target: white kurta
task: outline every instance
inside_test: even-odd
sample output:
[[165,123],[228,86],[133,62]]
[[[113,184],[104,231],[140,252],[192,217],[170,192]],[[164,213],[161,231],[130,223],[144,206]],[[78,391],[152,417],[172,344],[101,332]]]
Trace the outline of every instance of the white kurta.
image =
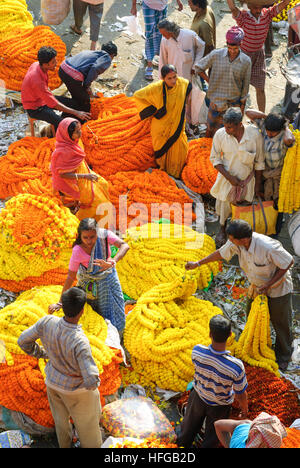
[[159,74],[160,76],[160,71],[163,65],[170,64],[176,67],[178,75],[191,81],[191,71],[195,69],[195,67],[203,56],[205,48],[205,43],[194,31],[187,29],[180,29],[180,33],[176,40],[172,38],[170,39],[162,38],[160,47],[159,70]]
[[[253,170],[265,170],[263,146],[263,140],[261,135],[257,128],[252,125],[248,125],[244,127],[244,133],[242,138],[239,143],[236,138],[227,134],[225,128],[218,129],[214,136],[210,159],[214,167],[220,163],[231,175],[238,177],[241,180],[245,180]],[[218,173],[216,181],[210,192],[212,196],[221,201],[228,201],[228,196],[232,186],[230,183],[222,174]],[[253,201],[255,189],[255,178],[253,177],[248,184],[245,199],[248,203]]]

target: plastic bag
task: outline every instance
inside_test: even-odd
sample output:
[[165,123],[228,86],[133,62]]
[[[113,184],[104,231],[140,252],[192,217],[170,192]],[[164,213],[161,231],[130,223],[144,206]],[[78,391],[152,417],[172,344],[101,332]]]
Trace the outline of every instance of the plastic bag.
[[21,448],[25,446],[29,446],[31,443],[31,439],[29,435],[21,431],[17,430],[11,430],[4,432],[0,433],[0,448]]
[[137,16],[132,15],[130,16],[125,16],[121,18],[117,16],[118,21],[126,22],[127,24],[123,31],[127,33],[129,36],[138,35],[142,36],[143,35],[143,31],[140,25],[139,18],[139,14],[138,12]]
[[204,101],[206,94],[203,90],[202,87],[199,77],[193,76],[192,79],[191,103],[191,124],[193,125],[197,125],[203,122],[200,122],[200,111],[202,106],[205,101]]
[[61,24],[68,15],[70,10],[70,6],[71,4],[70,0],[41,0],[41,12],[42,18],[44,23],[50,25],[56,25]]
[[162,438],[171,442],[176,439],[176,435],[171,424],[167,418],[150,398],[142,397],[135,397],[133,398],[121,399],[109,404],[104,407],[102,412],[101,423],[110,435],[114,437],[132,437],[141,439],[153,436],[157,438]]

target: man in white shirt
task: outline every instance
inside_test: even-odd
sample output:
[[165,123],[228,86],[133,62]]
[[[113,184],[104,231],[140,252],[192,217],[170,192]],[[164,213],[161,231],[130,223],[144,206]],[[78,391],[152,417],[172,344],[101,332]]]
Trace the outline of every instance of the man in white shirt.
[[[145,29],[145,50],[147,65],[145,72],[145,79],[148,81],[153,81],[153,60],[155,56],[159,54],[161,40],[162,38],[161,34],[158,29],[158,23],[167,16],[167,10],[168,0],[142,0],[142,7]],[[136,0],[132,0],[131,14],[136,16],[137,14]],[[183,5],[181,0],[176,0],[179,12],[183,10]]]
[[286,370],[292,354],[292,297],[293,283],[290,269],[293,265],[293,257],[285,250],[280,242],[269,237],[252,231],[251,227],[247,222],[240,220],[233,220],[226,229],[229,239],[222,247],[203,259],[197,262],[189,262],[185,265],[187,270],[191,270],[206,263],[223,260],[229,262],[234,255],[238,256],[240,267],[242,268],[251,284],[251,289],[255,290],[256,294],[265,294],[268,298],[268,303],[271,321],[276,334],[275,351],[276,359],[279,367],[282,371]]
[[220,226],[220,230],[216,238],[217,248],[226,243],[226,222],[231,213],[231,203],[236,204],[245,201],[249,203],[253,203],[254,195],[258,193],[260,187],[262,174],[265,166],[263,147],[263,140],[261,135],[257,128],[251,125],[243,126],[242,121],[243,116],[241,109],[236,107],[232,107],[227,110],[223,117],[224,127],[219,129],[214,135],[210,159],[213,165],[218,171],[217,179],[210,192],[210,193],[216,200],[216,212],[219,217]]

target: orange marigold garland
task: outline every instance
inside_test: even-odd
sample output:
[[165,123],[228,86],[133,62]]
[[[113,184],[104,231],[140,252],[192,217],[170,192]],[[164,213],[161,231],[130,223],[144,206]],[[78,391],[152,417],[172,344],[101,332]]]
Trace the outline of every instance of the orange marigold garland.
[[[21,91],[22,82],[31,64],[37,61],[37,54],[39,49],[43,46],[51,45],[57,52],[57,64],[58,68],[66,56],[66,46],[59,36],[54,33],[48,26],[35,26],[34,28],[23,31],[0,42],[0,54],[1,58],[0,77],[5,83],[6,88],[17,91]],[[61,82],[56,71],[49,71],[49,88],[54,89],[59,88]]]
[[151,167],[156,167],[156,165],[150,132],[150,121],[141,121],[137,109],[126,106],[122,111],[85,123],[82,128],[82,139],[85,149],[87,162],[93,169],[97,173],[106,179],[110,176],[121,171],[130,171],[135,170],[144,171]]
[[212,144],[212,138],[198,138],[200,139],[193,140],[189,142],[187,160],[182,172],[182,179],[186,186],[197,193],[204,194],[209,193],[217,177],[217,170],[215,169],[210,161],[210,155]]
[[[190,225],[195,219],[195,214],[192,209],[193,202],[183,189],[178,188],[174,180],[169,177],[167,173],[159,169],[153,169],[152,172],[141,172],[137,171],[119,172],[108,178],[110,199],[116,209],[117,229],[130,227],[132,222],[138,222],[138,224],[144,224],[162,218],[168,218],[172,222],[179,224],[186,224]],[[120,196],[124,196],[124,207],[121,200]]]
[[300,448],[300,430],[295,428],[291,428],[287,427],[286,429],[287,435],[283,440],[280,448]]
[[122,93],[114,96],[108,97],[104,97],[103,93],[97,93],[97,98],[92,99],[91,104],[91,119],[94,120],[106,118],[118,113],[124,111],[124,109],[136,109],[136,106],[134,100]]

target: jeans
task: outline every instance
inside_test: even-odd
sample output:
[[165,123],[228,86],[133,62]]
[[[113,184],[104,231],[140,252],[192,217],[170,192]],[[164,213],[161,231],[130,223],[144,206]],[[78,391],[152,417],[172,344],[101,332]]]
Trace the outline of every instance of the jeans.
[[66,86],[72,97],[73,105],[72,107],[77,110],[85,111],[86,112],[90,112],[90,97],[88,93],[86,88],[82,84],[82,82],[73,78],[69,75],[60,67],[58,72],[59,76],[62,81]]

